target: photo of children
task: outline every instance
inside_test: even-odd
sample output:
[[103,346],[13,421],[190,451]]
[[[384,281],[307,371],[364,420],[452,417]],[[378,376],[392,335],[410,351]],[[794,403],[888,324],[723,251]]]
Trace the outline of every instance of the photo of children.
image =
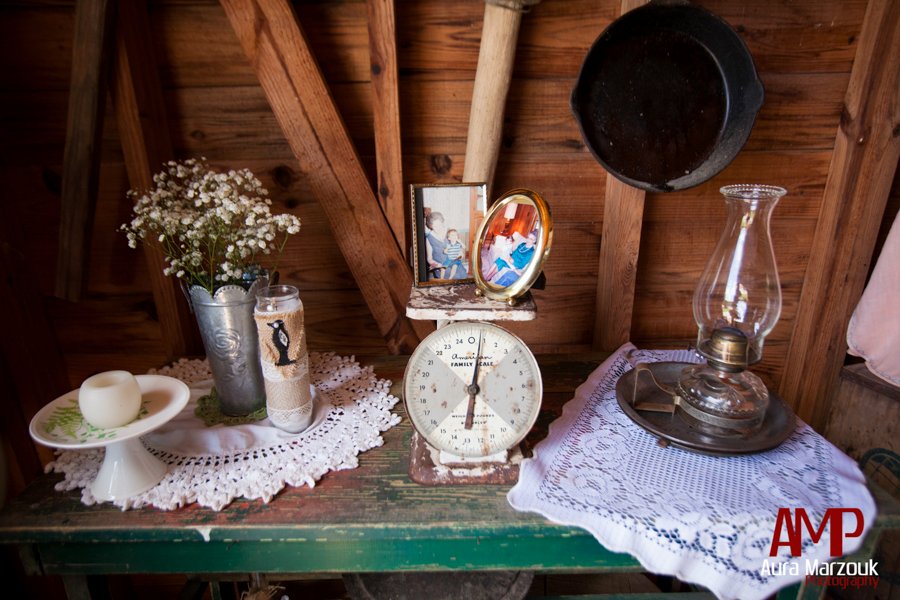
[[535,207],[529,204],[513,202],[506,206],[502,218],[492,219],[481,249],[482,276],[485,281],[500,287],[508,287],[516,282],[534,258],[540,225]]
[[462,185],[442,185],[438,186],[413,186],[413,197],[419,240],[417,251],[417,282],[434,283],[455,283],[472,280],[470,246],[475,227],[474,222],[482,220],[485,212],[484,186]]
[[448,279],[454,279],[458,269],[466,269],[462,262],[465,257],[465,252],[459,240],[459,235],[456,229],[448,229],[444,251],[446,258],[443,264],[444,270],[441,277]]

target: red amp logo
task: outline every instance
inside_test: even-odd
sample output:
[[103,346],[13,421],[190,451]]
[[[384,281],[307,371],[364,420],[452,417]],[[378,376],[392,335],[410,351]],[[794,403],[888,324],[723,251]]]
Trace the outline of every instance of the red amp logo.
[[[791,557],[799,558],[803,552],[804,530],[813,544],[818,543],[827,531],[829,535],[829,552],[831,559],[844,555],[844,539],[859,538],[864,531],[864,517],[862,511],[856,508],[830,508],[826,510],[818,526],[814,525],[804,508],[779,508],[768,557],[778,557],[780,547],[789,548]],[[878,587],[877,562],[870,559],[864,563],[841,561],[821,562],[817,559],[811,560],[807,559],[803,568],[798,560],[781,561],[765,559],[760,572],[762,576],[790,575],[794,576],[805,575],[806,583],[822,587],[845,588]]]
[[[863,533],[864,521],[862,511],[856,508],[830,508],[826,510],[823,518],[818,528],[814,528],[805,508],[795,508],[793,520],[790,508],[779,508],[771,548],[768,556],[778,556],[778,547],[785,546],[790,548],[791,556],[797,557],[801,555],[803,527],[809,534],[812,543],[818,543],[830,523],[830,557],[838,557],[843,555],[843,545],[844,537],[858,537]],[[845,512],[856,516],[855,529],[851,532],[845,534],[843,530]],[[781,541],[786,529],[787,541]]]

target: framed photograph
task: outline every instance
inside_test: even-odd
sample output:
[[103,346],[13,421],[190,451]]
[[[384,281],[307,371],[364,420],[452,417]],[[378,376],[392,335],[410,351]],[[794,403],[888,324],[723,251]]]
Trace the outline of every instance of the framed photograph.
[[486,185],[482,183],[472,184],[410,185],[412,211],[413,255],[416,286],[443,285],[474,281],[472,251],[476,231],[484,219],[486,210]]
[[490,209],[479,227],[473,251],[474,257],[474,276],[480,292],[488,298],[506,301],[511,305],[532,286],[540,274],[551,247],[553,226],[548,205],[538,193],[527,189],[517,189],[506,193]]

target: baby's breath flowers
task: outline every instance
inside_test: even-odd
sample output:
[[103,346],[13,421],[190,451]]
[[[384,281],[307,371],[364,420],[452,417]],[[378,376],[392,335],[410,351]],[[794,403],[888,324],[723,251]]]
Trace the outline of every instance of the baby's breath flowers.
[[153,176],[155,188],[143,194],[134,190],[128,191],[128,197],[134,199],[134,219],[119,228],[126,233],[129,246],[136,249],[138,241],[159,241],[168,264],[163,273],[185,280],[186,284],[203,286],[211,294],[220,287],[230,284],[243,284],[245,277],[259,268],[258,256],[273,253],[280,255],[289,236],[300,232],[300,219],[290,214],[272,215],[267,191],[253,173],[246,169],[221,173],[212,170],[204,158],[168,162],[165,170]]

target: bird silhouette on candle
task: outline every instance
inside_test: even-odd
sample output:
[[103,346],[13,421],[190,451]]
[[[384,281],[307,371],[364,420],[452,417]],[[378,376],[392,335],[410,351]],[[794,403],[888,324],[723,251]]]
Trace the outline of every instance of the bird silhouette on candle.
[[290,360],[288,353],[290,342],[290,338],[288,333],[284,326],[283,320],[280,319],[266,324],[273,329],[272,337],[272,341],[279,354],[279,359],[275,364],[278,366],[284,366],[295,363],[295,360]]

